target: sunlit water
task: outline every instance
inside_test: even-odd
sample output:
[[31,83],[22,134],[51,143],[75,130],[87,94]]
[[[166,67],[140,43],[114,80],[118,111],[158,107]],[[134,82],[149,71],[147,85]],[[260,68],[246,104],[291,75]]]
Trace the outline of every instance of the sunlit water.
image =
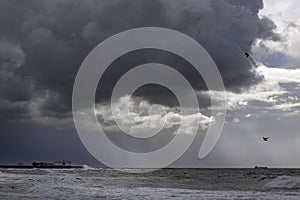
[[114,170],[87,168],[83,169],[50,170],[46,169],[0,169],[0,199],[176,199],[280,199],[300,199],[300,170],[292,169],[165,169],[147,173],[128,173]]

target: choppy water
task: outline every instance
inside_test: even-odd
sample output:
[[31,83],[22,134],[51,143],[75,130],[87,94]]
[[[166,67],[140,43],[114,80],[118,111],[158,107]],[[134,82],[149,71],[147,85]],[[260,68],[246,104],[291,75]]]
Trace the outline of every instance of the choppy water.
[[176,199],[281,199],[300,199],[300,169],[164,169],[147,173],[138,173],[134,174],[114,170],[104,169],[89,169],[57,170],[35,169],[0,169],[0,199]]

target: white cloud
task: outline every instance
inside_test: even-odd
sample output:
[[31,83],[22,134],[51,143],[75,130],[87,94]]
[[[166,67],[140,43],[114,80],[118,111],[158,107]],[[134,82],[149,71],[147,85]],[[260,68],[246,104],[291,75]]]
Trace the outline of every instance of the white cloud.
[[[288,94],[293,91],[287,88],[280,85],[280,84],[285,83],[300,83],[300,69],[271,68],[261,65],[257,68],[257,72],[264,76],[265,78],[260,84],[253,86],[248,90],[243,91],[242,93],[226,92],[227,99],[226,100],[226,108],[229,110],[236,110],[242,108],[247,107],[251,101],[257,101],[265,103],[271,108],[276,109],[286,110],[286,107],[296,107],[295,101],[299,99],[291,95],[287,96],[282,95]],[[205,93],[218,101],[223,101],[223,96],[222,92],[216,91],[210,91]],[[292,106],[291,101],[293,101],[295,106]],[[282,104],[283,101],[286,104]],[[290,102],[287,105],[286,102]]]
[[[113,116],[111,112],[111,105],[106,105],[98,104],[95,111],[98,117],[103,120],[102,128],[106,130],[115,131],[120,131],[120,129],[116,126],[115,122],[115,118],[122,123],[121,126],[128,130],[128,134],[135,135],[145,131],[142,130],[148,129],[148,131],[156,131],[157,129],[161,130],[161,128],[175,128],[181,125],[184,134],[193,134],[195,130],[198,126],[202,129],[206,129],[210,123],[214,122],[214,118],[206,116],[200,113],[196,113],[188,115],[181,115],[178,108],[172,108],[160,105],[156,108],[162,108],[163,110],[156,109],[154,112],[152,111],[148,113],[149,110],[153,108],[149,102],[144,100],[140,102],[134,102],[136,101],[128,96],[126,96],[119,99],[113,107],[115,116]],[[130,110],[129,114],[130,118],[128,118],[123,108],[129,104]],[[174,134],[178,133],[175,130]]]
[[[284,40],[280,42],[266,41],[258,41],[258,42],[254,49],[254,53],[256,58],[260,60],[264,59],[266,64],[269,62],[273,65],[289,65],[289,67],[300,67],[299,50],[300,52],[300,40],[299,36],[300,32],[300,12],[299,14],[300,6],[300,1],[296,0],[277,1],[271,0],[264,0],[264,9],[260,13],[261,16],[266,16],[273,20],[277,27],[277,32],[283,36]],[[267,49],[261,47],[259,44],[263,44]]]
[[258,68],[258,72],[263,74],[264,75],[266,80],[269,81],[271,81],[276,84],[277,83],[300,83],[300,69],[294,69],[276,68],[271,68],[263,66]]
[[271,109],[276,109],[284,111],[288,111],[292,109],[293,108],[300,107],[300,102],[298,103],[286,103],[272,106]]

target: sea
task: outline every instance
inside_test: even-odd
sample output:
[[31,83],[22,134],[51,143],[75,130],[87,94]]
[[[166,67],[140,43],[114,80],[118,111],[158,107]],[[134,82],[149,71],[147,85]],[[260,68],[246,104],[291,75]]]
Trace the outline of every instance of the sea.
[[132,170],[119,170],[95,168],[86,166],[82,169],[0,169],[0,199],[10,200],[19,199],[23,200],[42,199],[70,199],[74,200],[79,199],[111,199],[118,200],[127,199],[138,200],[143,199],[147,200],[157,199],[166,200],[170,199],[175,200],[184,199],[188,200],[192,199],[221,199],[236,199],[240,200],[247,199],[261,199],[280,200],[291,199],[300,200],[300,169],[162,169],[148,172],[150,171],[140,169]]

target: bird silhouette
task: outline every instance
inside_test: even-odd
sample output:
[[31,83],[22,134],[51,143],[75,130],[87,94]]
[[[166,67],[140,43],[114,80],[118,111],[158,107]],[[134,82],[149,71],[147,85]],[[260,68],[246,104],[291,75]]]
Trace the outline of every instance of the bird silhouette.
[[269,137],[263,137],[263,141],[268,141]]
[[248,58],[250,56],[246,51],[244,55],[246,55],[244,56]]

